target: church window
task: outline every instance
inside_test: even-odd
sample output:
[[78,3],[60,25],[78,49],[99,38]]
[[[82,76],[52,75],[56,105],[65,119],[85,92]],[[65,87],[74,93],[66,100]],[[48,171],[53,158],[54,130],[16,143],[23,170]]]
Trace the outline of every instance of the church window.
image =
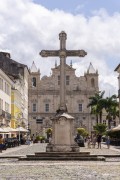
[[82,104],[78,104],[78,108],[79,112],[82,112],[82,107],[83,109]]
[[45,104],[45,112],[49,112],[49,104]]
[[106,124],[106,120],[103,120],[103,124],[107,125]]
[[33,107],[33,112],[36,112],[37,108],[36,104],[34,102]]
[[32,118],[36,120],[36,117],[34,117]]
[[69,85],[70,77],[71,76],[66,76],[66,85]]
[[95,82],[93,77],[91,80],[91,86],[94,87],[95,87]]
[[36,78],[34,76],[32,79],[32,86],[35,87],[36,87]]
[[60,76],[58,76],[58,85],[60,85]]

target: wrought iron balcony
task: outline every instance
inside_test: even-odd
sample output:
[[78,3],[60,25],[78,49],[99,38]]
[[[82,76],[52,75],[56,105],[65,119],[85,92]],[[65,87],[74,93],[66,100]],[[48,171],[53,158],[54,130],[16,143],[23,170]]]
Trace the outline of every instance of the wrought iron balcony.
[[5,118],[5,111],[1,109],[0,110],[0,117]]
[[6,120],[11,120],[11,114],[7,112],[5,112],[5,116]]

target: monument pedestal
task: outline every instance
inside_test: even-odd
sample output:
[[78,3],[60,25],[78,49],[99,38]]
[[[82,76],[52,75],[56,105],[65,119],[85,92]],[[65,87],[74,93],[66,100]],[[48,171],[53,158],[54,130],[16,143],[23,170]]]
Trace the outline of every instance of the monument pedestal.
[[75,133],[74,132],[74,119],[75,121],[74,117],[73,117],[66,113],[63,113],[63,114],[56,116],[52,120],[52,141],[48,144],[46,148],[46,152],[79,152],[79,146],[78,146],[76,142],[75,144],[74,137]]

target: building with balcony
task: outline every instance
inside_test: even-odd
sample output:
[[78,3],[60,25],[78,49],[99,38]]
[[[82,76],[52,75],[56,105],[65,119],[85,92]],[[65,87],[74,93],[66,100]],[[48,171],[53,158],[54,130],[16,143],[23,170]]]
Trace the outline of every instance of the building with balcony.
[[0,126],[11,126],[11,90],[14,85],[14,82],[10,79],[8,75],[4,73],[4,72],[1,68],[0,71]]
[[27,66],[16,61],[12,59],[11,58],[10,53],[4,52],[0,52],[0,67],[5,74],[14,82],[14,86],[12,87],[11,94],[11,127],[14,128],[15,128],[22,123],[26,129],[27,127],[28,129],[28,79],[29,71]]

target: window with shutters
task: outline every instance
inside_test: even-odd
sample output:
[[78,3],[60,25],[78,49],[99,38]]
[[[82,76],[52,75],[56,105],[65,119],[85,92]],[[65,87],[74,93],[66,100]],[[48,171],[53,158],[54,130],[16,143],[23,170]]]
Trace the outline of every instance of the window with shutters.
[[37,111],[37,107],[35,103],[33,103],[33,112],[36,112]]
[[82,107],[83,109],[82,104],[78,104],[78,111],[81,112],[82,112]]
[[66,85],[69,85],[70,77],[71,76],[66,76]]
[[45,104],[45,112],[49,112],[49,104]]

